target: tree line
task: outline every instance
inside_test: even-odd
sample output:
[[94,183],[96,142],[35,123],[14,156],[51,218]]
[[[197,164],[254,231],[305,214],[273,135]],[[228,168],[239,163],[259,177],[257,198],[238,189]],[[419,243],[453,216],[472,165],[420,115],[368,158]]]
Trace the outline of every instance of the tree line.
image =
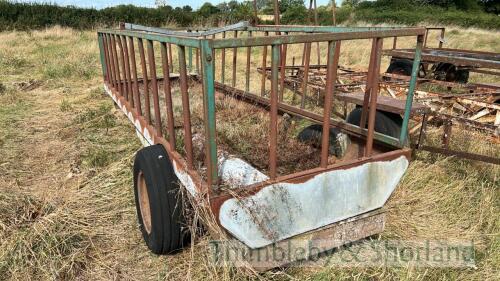
[[[189,6],[173,7],[161,3],[155,8],[138,7],[131,5],[121,5],[102,9],[82,8],[71,6],[64,7],[46,3],[22,3],[0,0],[0,30],[22,30],[44,28],[48,26],[58,25],[70,27],[77,29],[86,29],[107,26],[116,26],[118,22],[127,22],[151,26],[162,26],[166,25],[191,26],[197,25],[212,26],[232,23],[244,20],[255,22],[268,23],[273,22],[255,19],[252,1],[237,2],[233,0],[215,5],[206,2],[196,11]],[[341,6],[336,8],[336,22],[341,24],[354,22],[387,23],[395,23],[409,25],[415,25],[422,22],[434,24],[449,24],[467,27],[471,26],[492,29],[500,29],[500,1],[494,0],[382,0],[374,1],[352,0],[344,0]],[[299,0],[279,0],[279,6],[282,24],[314,24],[315,15],[308,10],[309,1]],[[329,25],[333,24],[332,15],[332,3],[317,8],[318,23],[322,25]],[[257,0],[258,15],[266,14],[272,15],[274,7],[273,0]]]

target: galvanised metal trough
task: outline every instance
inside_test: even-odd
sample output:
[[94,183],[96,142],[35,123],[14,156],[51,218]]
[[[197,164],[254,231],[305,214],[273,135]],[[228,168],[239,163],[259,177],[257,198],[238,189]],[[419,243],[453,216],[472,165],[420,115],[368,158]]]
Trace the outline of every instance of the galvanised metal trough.
[[[149,248],[156,254],[171,253],[183,247],[185,239],[180,189],[185,188],[198,204],[208,207],[220,228],[250,249],[261,249],[282,243],[307,239],[311,241],[321,240],[325,250],[379,233],[383,230],[385,219],[383,207],[409,166],[411,150],[406,147],[409,116],[422,108],[412,103],[425,28],[392,28],[384,27],[356,28],[321,26],[253,26],[244,22],[222,28],[201,31],[193,30],[168,30],[123,23],[118,30],[98,30],[98,36],[105,90],[133,124],[145,147],[138,152],[134,165],[134,186],[140,229]],[[377,100],[383,38],[394,37],[415,37],[416,49],[407,100],[397,103]],[[340,119],[334,109],[335,87],[342,41],[359,40],[361,44],[371,44],[367,83],[364,93],[351,93],[360,96],[360,101],[347,116]],[[314,103],[307,97],[315,94],[306,85],[298,85],[294,91],[284,86],[284,67],[292,58],[293,48],[299,48],[303,67],[309,68],[313,43],[327,51],[321,58],[327,64],[326,87],[322,103]],[[266,150],[250,157],[238,155],[238,149],[228,150],[227,137],[218,131],[233,115],[263,123],[266,133],[253,135],[261,138]],[[281,160],[282,155],[298,153],[293,145],[316,152],[289,162]],[[297,144],[297,138],[287,131],[288,125],[298,123],[312,125],[302,130],[298,138],[307,144]],[[244,104],[249,111],[236,111],[237,106],[227,109],[218,101],[231,99],[234,104]],[[270,77],[258,72],[256,65],[265,70],[270,60]],[[392,107],[402,114],[385,114],[384,107]],[[313,159],[304,166],[297,164],[307,157]],[[298,259],[308,258],[306,254],[270,267]],[[254,138],[239,139],[243,145]],[[258,167],[246,158],[257,159]],[[195,111],[197,105],[201,108],[199,117]]]

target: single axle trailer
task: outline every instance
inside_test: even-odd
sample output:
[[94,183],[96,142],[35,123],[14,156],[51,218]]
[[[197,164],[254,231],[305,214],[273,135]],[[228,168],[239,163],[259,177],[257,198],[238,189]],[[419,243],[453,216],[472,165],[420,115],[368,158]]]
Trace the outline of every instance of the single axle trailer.
[[[422,58],[419,68],[416,89],[413,93],[413,100],[425,105],[424,109],[430,111],[413,115],[412,122],[409,133],[413,140],[413,148],[441,154],[496,164],[500,164],[500,158],[498,146],[500,142],[500,84],[490,83],[467,83],[469,72],[476,72],[488,77],[498,77],[500,73],[500,54],[496,53],[443,48],[444,28],[426,28],[425,41],[421,54]],[[402,114],[400,110],[390,105],[406,100],[414,61],[415,49],[396,49],[397,35],[393,40],[392,49],[384,50],[383,54],[390,57],[390,64],[386,72],[380,75],[380,88],[382,96],[379,100],[386,100],[378,109],[387,113]],[[327,83],[326,78],[327,66],[323,64],[311,64],[307,61],[299,64],[293,63],[284,67],[284,80],[283,85],[300,97],[305,93],[305,100],[322,104]],[[348,113],[348,102],[362,105],[362,97],[354,92],[364,91],[369,78],[368,71],[339,66],[334,98],[339,102],[345,102],[343,107],[332,113],[342,118],[346,118]],[[458,143],[464,140],[472,141],[476,138],[487,138],[493,148],[481,152],[469,150],[463,147],[457,148],[450,147],[450,143]],[[426,48],[428,33],[435,30],[441,31],[438,48]],[[442,140],[440,144],[426,142],[428,130],[442,128]],[[271,67],[259,67],[258,72],[270,79]],[[451,133],[454,126],[460,129],[459,133]],[[458,73],[467,79],[463,80],[457,79]]]
[[[185,246],[186,229],[183,209],[187,207],[180,197],[181,190],[185,190],[196,206],[207,209],[225,234],[249,249],[266,249],[278,244],[301,241],[317,242],[326,250],[382,232],[385,224],[384,206],[407,169],[411,158],[411,149],[407,147],[408,126],[411,116],[427,112],[426,106],[412,102],[425,32],[425,28],[355,28],[320,26],[253,26],[244,22],[222,28],[199,31],[193,30],[170,30],[125,24],[118,29],[99,29],[98,37],[105,90],[133,124],[145,147],[137,153],[134,164],[134,188],[140,229],[150,250],[158,255],[172,253]],[[345,120],[332,114],[335,105],[333,98],[337,91],[338,66],[342,42],[350,40],[370,40],[372,45],[365,90],[356,94],[355,107]],[[383,38],[402,36],[414,38],[416,50],[406,101],[388,101],[379,96],[379,75]],[[311,44],[322,44],[326,49],[326,87],[321,105],[307,100],[303,94],[299,100],[285,85],[286,56],[296,48],[310,50]],[[273,267],[308,258],[308,253],[278,261],[271,261],[260,268]],[[388,106],[401,114],[385,114],[378,110]],[[258,71],[258,67],[265,68],[270,65],[270,79]],[[375,131],[380,126],[386,127],[385,131]]]

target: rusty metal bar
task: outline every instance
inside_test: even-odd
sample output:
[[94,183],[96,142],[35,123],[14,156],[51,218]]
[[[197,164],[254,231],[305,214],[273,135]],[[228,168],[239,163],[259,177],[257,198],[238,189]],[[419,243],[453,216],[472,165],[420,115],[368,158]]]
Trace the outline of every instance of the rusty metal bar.
[[103,75],[103,79],[105,82],[109,82],[109,75],[108,62],[106,52],[107,49],[104,34],[100,33],[98,33],[98,37],[100,54],[100,58],[102,69]]
[[[267,59],[267,45],[263,46],[262,64],[262,68],[265,69],[266,69]],[[261,96],[263,96],[265,95],[265,91],[266,73],[264,72],[262,72],[261,81]],[[269,32],[265,32],[265,36],[268,36]]]
[[126,36],[121,37],[122,41],[123,49],[125,60],[125,71],[127,91],[128,92],[127,96],[128,100],[131,104],[132,107],[134,107],[134,102],[132,84],[131,73],[130,64],[130,60],[127,41]]
[[149,81],[148,77],[147,70],[145,55],[143,43],[143,39],[142,38],[138,38],[138,44],[141,63],[143,80],[145,109],[145,116],[148,123],[149,124],[151,124],[151,110],[150,106],[149,89]]
[[173,106],[171,90],[170,75],[169,68],[170,70],[170,65],[168,57],[169,57],[167,50],[167,45],[163,42],[161,45],[162,67],[164,75],[163,80],[164,91],[166,111],[167,115],[167,129],[169,141],[170,145],[174,148],[176,147],[175,134],[175,127],[173,110]]
[[104,42],[105,57],[107,62],[106,62],[108,70],[108,81],[107,81],[113,88],[114,86],[113,67],[111,58],[111,54],[110,50],[111,46],[110,47],[109,39],[107,34],[103,34]]
[[269,168],[270,178],[274,180],[277,176],[277,149],[278,127],[277,121],[278,111],[278,70],[280,50],[280,45],[272,45],[271,68],[271,85],[270,108],[270,127]]
[[[233,48],[233,52],[232,69],[232,85],[234,88],[236,84],[236,80],[237,74],[236,76],[237,66],[237,54],[238,48],[234,47],[236,48]],[[238,32],[236,29],[234,32],[234,38],[237,38],[238,36]]]
[[[319,24],[318,15],[317,4],[316,0],[313,0],[314,4],[314,22],[317,27]],[[321,63],[321,59],[320,42],[318,41],[316,42],[317,52],[317,64],[320,65]]]
[[370,104],[368,122],[368,133],[366,143],[365,152],[365,156],[370,157],[372,154],[373,142],[375,123],[378,92],[379,92],[379,78],[381,59],[381,53],[383,45],[383,38],[376,38],[376,55],[374,63],[371,85],[370,93]]
[[121,41],[121,36],[117,35],[116,39],[120,50],[120,54],[118,55],[120,59],[122,74],[123,78],[121,81],[122,94],[127,102],[128,100],[128,95],[127,80],[125,62],[125,54],[122,42]]
[[188,89],[187,79],[186,61],[185,46],[180,45],[178,46],[179,66],[179,70],[180,88],[182,97],[183,117],[184,137],[184,141],[186,156],[187,165],[188,169],[193,169],[194,165],[193,164],[192,134],[191,127],[191,122]]
[[133,82],[133,90],[134,100],[135,98],[134,106],[137,110],[139,115],[142,116],[142,111],[140,98],[139,81],[138,83],[137,67],[133,37],[128,37],[131,63],[131,67]]
[[[245,89],[248,93],[250,90],[250,74],[251,56],[251,51],[252,47],[248,46],[250,47],[247,47],[247,51],[246,66],[246,70],[245,77],[246,75],[245,85]],[[249,38],[250,37],[252,37],[252,33],[250,30],[248,33]]]
[[116,89],[118,92],[121,97],[122,95],[122,80],[121,80],[119,64],[118,53],[116,49],[116,40],[114,35],[111,37],[112,41],[112,49],[114,62],[115,68],[116,85]]
[[151,79],[151,83],[153,96],[153,103],[155,120],[154,124],[157,131],[157,133],[160,137],[163,135],[162,130],[161,115],[159,103],[159,95],[157,79],[156,66],[155,61],[153,41],[147,40],[148,61],[149,63]]
[[397,45],[397,37],[394,37],[393,42],[393,44],[392,49],[396,49]]
[[441,31],[439,43],[439,48],[441,49],[443,45],[443,41],[445,37],[445,29],[443,28],[442,27]]
[[328,42],[327,65],[327,72],[325,97],[323,113],[322,145],[321,146],[321,161],[320,166],[325,169],[328,165],[329,146],[330,132],[330,124],[332,104],[335,85],[337,77],[337,71],[340,53],[341,41],[331,41]]
[[307,94],[307,90],[309,77],[310,57],[311,51],[311,46],[310,42],[305,44],[304,57],[304,71],[303,76],[304,74],[302,85],[302,93],[300,107],[302,110],[305,106],[305,102]]
[[416,145],[416,149],[419,149],[422,145],[423,147],[426,138],[427,128],[427,124],[429,119],[429,115],[427,114],[423,114],[422,119],[422,124],[421,126],[417,144]]
[[461,158],[473,160],[477,161],[481,161],[487,163],[495,164],[496,165],[500,165],[500,158],[493,157],[482,155],[475,154],[461,151],[452,150],[444,148],[435,147],[424,145],[419,147],[419,150],[427,151],[433,153],[437,153],[449,156],[456,156]]
[[363,103],[362,112],[359,125],[361,128],[365,128],[368,114],[368,108],[371,92],[371,87],[372,83],[371,82],[373,78],[374,72],[375,61],[376,53],[375,55],[376,49],[376,39],[372,39],[372,47],[370,55],[369,68],[367,74],[366,86],[364,99]]

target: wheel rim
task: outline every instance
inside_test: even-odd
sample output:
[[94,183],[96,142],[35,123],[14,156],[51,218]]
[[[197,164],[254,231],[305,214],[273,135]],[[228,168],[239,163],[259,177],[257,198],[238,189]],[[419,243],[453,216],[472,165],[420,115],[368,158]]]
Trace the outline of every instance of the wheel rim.
[[146,183],[143,172],[141,170],[138,175],[137,183],[138,189],[138,194],[140,211],[142,220],[143,226],[147,233],[150,234],[151,232],[151,214],[149,198]]

